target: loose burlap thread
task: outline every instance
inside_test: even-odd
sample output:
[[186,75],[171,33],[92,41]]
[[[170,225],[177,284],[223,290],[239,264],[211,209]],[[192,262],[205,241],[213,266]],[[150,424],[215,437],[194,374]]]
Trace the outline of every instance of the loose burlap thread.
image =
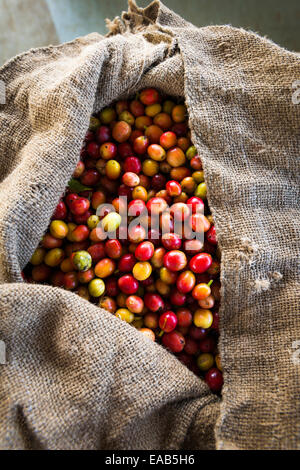
[[[129,11],[109,24],[110,34],[105,38],[95,33],[63,45],[32,50],[13,59],[0,69],[0,79],[6,84],[6,105],[0,105],[0,337],[7,347],[7,364],[0,366],[0,447],[7,449],[300,449],[299,365],[296,342],[300,340],[299,299],[299,105],[295,104],[293,84],[300,76],[300,57],[250,32],[226,26],[195,28],[156,0],[144,10],[129,1]],[[202,159],[209,190],[208,199],[215,221],[222,254],[222,293],[220,349],[225,379],[222,399],[211,394],[206,385],[168,352],[110,314],[69,292],[49,286],[25,284],[20,274],[46,229],[53,211],[76,165],[91,113],[146,86],[153,86],[168,94],[183,97],[187,103],[192,138]]]

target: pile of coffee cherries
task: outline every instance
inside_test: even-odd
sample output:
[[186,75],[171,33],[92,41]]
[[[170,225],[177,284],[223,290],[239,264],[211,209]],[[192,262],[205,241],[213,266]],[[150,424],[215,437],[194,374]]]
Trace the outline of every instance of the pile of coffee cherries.
[[90,124],[73,177],[54,213],[48,229],[24,271],[24,277],[28,282],[45,283],[71,290],[133,326],[149,339],[160,342],[194,373],[203,377],[213,392],[220,393],[223,383],[222,370],[217,347],[220,293],[220,257],[214,224],[206,199],[206,187],[201,159],[190,139],[185,104],[169,98],[164,99],[155,88],[141,90],[132,100],[120,100],[91,117]]

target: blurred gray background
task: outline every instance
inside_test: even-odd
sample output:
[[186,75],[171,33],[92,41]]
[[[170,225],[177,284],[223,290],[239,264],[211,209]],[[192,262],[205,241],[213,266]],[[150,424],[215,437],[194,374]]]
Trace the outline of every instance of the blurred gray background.
[[[127,9],[127,0],[0,0],[0,65],[13,56],[30,48],[72,40],[76,37],[96,31],[102,34],[106,34],[105,18],[112,19],[123,11]],[[299,32],[300,16],[300,0],[164,0],[164,4],[198,26],[203,26],[213,24],[230,24],[234,26],[248,28],[270,38],[274,41],[287,49],[300,52],[300,36]],[[137,0],[138,5],[143,7],[150,3],[150,0]]]

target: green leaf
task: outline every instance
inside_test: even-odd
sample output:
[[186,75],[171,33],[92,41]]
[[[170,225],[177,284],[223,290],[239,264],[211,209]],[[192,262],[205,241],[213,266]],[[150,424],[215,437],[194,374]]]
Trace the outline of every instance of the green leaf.
[[73,178],[69,181],[68,186],[73,192],[74,192],[78,193],[83,191],[92,190],[92,188],[85,186],[82,184],[77,180]]

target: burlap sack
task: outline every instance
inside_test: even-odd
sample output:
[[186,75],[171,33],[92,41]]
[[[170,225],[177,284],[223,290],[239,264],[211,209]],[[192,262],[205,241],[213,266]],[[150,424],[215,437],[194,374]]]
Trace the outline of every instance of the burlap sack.
[[[299,109],[292,85],[300,76],[299,57],[252,33],[226,26],[197,29],[156,1],[143,11],[130,2],[129,13],[109,24],[111,33],[107,38],[92,34],[63,45],[34,50],[16,57],[0,69],[0,79],[6,83],[6,104],[0,107],[0,153],[1,157],[0,218],[0,337],[7,345],[7,365],[1,365],[0,446],[4,449],[293,449],[300,448],[299,354],[300,327],[299,302]],[[20,274],[46,229],[52,213],[73,171],[88,124],[90,113],[149,84],[171,95],[184,96],[188,106],[193,139],[203,160],[209,191],[208,199],[215,219],[222,255],[221,353],[225,379],[222,400],[211,394],[206,386],[163,348],[150,342],[134,329],[72,293],[54,287],[24,284]]]

